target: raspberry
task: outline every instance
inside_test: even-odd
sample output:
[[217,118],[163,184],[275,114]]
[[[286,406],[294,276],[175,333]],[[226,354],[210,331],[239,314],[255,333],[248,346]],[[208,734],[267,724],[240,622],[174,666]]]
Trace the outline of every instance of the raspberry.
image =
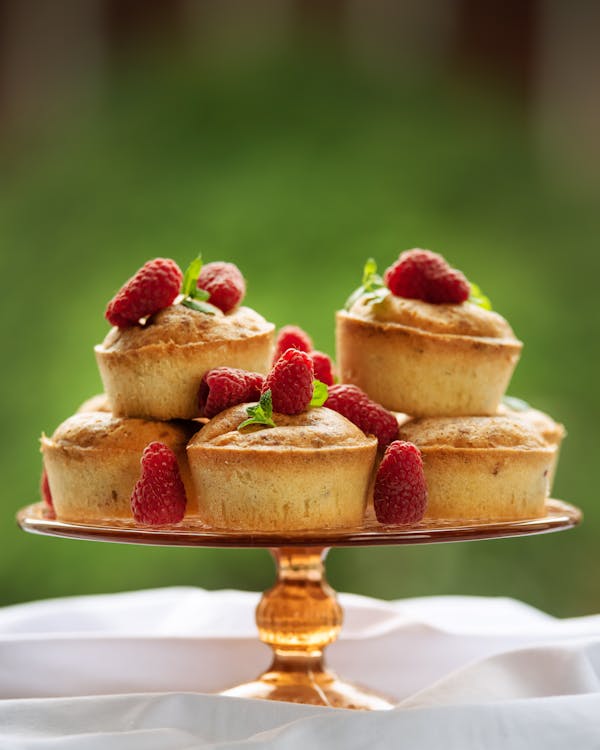
[[379,447],[384,448],[398,436],[398,424],[394,415],[372,400],[360,389],[356,386],[347,384],[338,384],[329,387],[328,398],[324,405],[329,408],[341,414],[366,433],[375,435],[378,439]]
[[220,309],[223,313],[227,313],[238,305],[245,296],[246,288],[245,279],[235,264],[224,262],[212,262],[203,266],[196,286],[210,293],[209,302]]
[[183,278],[181,270],[173,260],[161,258],[157,258],[148,262],[131,278],[124,285],[108,304],[105,314],[106,319],[113,325],[124,328],[136,325],[141,318],[147,317],[170,305],[179,293]]
[[175,454],[169,447],[159,442],[151,442],[144,450],[141,460],[141,475],[134,488],[131,498],[131,507],[135,521],[142,524],[153,525],[175,524],[183,519],[186,505],[186,495]]
[[313,364],[315,378],[329,386],[334,385],[334,369],[332,359],[326,354],[319,351],[313,351],[308,355],[311,357]]
[[459,270],[451,268],[444,258],[440,255],[427,250],[414,249],[402,253],[397,261],[385,271],[384,278],[385,283],[394,295],[407,298],[417,299],[436,304],[459,304],[467,300],[470,295],[470,287],[466,278]]
[[261,374],[228,367],[220,367],[208,371],[203,377],[200,385],[199,396],[200,416],[211,418],[225,409],[238,404],[259,400],[265,379]]
[[45,469],[43,469],[40,481],[40,492],[41,496],[45,503],[49,508],[53,509],[53,504],[51,492],[48,479],[47,473]]
[[312,398],[314,374],[313,364],[309,355],[297,349],[290,348],[276,361],[266,379],[262,389],[263,393],[271,389],[273,411],[288,415],[299,414],[307,409]]
[[412,524],[421,520],[425,511],[427,500],[427,488],[420,451],[414,444],[401,441],[394,441],[387,448],[377,471],[374,488],[374,507],[377,519],[382,524]]
[[313,343],[310,337],[304,330],[297,326],[293,325],[286,325],[280,329],[276,341],[273,362],[276,362],[283,353],[288,349],[293,348],[308,353],[313,350]]

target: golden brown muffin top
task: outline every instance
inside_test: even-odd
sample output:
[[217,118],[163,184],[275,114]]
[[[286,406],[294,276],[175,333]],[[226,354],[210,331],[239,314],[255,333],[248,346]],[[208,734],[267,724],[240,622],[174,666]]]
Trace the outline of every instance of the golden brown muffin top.
[[522,449],[542,449],[547,447],[546,441],[532,427],[523,422],[502,416],[490,417],[431,417],[411,420],[400,426],[399,433],[400,439],[414,443],[420,448],[443,447],[475,449],[513,448]]
[[362,446],[377,442],[374,437],[365,435],[361,430],[340,414],[324,407],[313,408],[298,415],[272,414],[276,427],[252,425],[240,431],[236,428],[248,417],[246,410],[247,404],[241,404],[224,411],[215,417],[191,440],[189,447],[199,446],[204,444],[240,448],[320,449],[318,448]]
[[468,302],[457,304],[432,304],[419,300],[403,298],[389,293],[380,302],[371,302],[364,296],[359,298],[350,309],[350,314],[372,322],[399,324],[437,334],[462,335],[500,339],[502,338],[515,339],[514,333],[505,319],[497,313]]
[[235,340],[241,340],[274,330],[273,324],[269,323],[258,313],[248,307],[240,307],[225,315],[215,307],[213,315],[195,311],[178,303],[163,309],[148,319],[145,325],[138,325],[121,329],[114,326],[108,333],[102,345],[105,351],[126,351],[156,344],[169,343],[180,345],[195,343],[214,343]]
[[501,403],[498,409],[498,414],[507,418],[521,422],[529,426],[537,432],[542,438],[546,442],[552,445],[559,443],[565,435],[566,431],[563,425],[554,421],[549,415],[541,411],[531,408],[526,408],[522,410],[516,410],[503,403]]
[[162,442],[171,447],[185,445],[200,426],[193,422],[162,422],[128,418],[119,418],[105,412],[87,412],[74,414],[57,427],[50,441],[54,446],[68,448],[137,449],[141,451],[152,441]]
[[111,412],[112,410],[106,394],[102,393],[91,397],[82,403],[78,408],[76,413],[97,412]]

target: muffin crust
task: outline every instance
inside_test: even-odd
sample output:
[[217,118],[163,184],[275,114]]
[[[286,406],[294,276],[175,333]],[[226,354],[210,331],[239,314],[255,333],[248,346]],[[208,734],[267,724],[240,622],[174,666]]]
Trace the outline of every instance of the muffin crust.
[[371,302],[363,296],[356,301],[350,310],[351,314],[366,320],[384,323],[394,323],[433,333],[490,338],[501,338],[514,339],[514,333],[505,319],[497,313],[468,302],[460,304],[433,304],[417,300],[398,297],[389,292],[381,302]]
[[547,414],[534,408],[528,407],[519,410],[513,409],[503,403],[499,407],[498,414],[504,416],[513,421],[524,424],[533,429],[544,441],[548,445],[556,448],[549,475],[549,486],[551,492],[552,490],[557,468],[561,445],[566,433],[565,427],[561,424],[556,422]]
[[105,393],[100,394],[97,394],[84,401],[78,408],[76,413],[97,412],[106,412],[111,413],[111,406]]
[[240,448],[293,450],[364,445],[371,442],[360,429],[333,410],[326,408],[311,409],[298,415],[275,414],[273,418],[277,427],[248,426],[241,431],[236,428],[247,418],[247,403],[230,408],[211,420],[196,438],[194,444],[208,443],[214,446],[227,446]]
[[255,311],[247,307],[240,307],[226,315],[215,307],[213,315],[197,312],[178,303],[163,309],[150,318],[144,326],[134,326],[127,328],[112,328],[101,345],[105,351],[116,352],[124,352],[161,344],[177,344],[182,346],[201,343],[211,344],[248,339],[256,335],[267,333],[274,327]]
[[517,422],[503,416],[495,417],[431,418],[415,419],[405,422],[400,428],[403,439],[413,442],[418,442],[419,448],[434,448],[439,447],[463,449],[489,449],[516,448],[522,450],[535,450],[545,447],[545,441],[533,430],[525,424]]

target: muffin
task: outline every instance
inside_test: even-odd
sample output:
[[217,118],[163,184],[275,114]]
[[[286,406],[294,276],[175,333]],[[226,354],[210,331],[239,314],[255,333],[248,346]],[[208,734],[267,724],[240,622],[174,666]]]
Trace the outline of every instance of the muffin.
[[314,408],[297,415],[273,414],[277,426],[272,428],[248,427],[241,431],[237,427],[247,418],[246,405],[242,404],[226,410],[210,421],[188,444],[187,454],[198,501],[198,516],[212,527],[254,531],[286,531],[356,526],[362,522],[366,503],[368,486],[377,448],[377,438],[367,436],[344,417],[325,407]]
[[438,418],[411,419],[400,426],[400,439],[414,443],[421,451],[429,494],[426,518],[437,519],[457,519],[500,520],[533,518],[544,515],[551,471],[557,448],[547,443],[534,428],[522,421],[503,416],[488,417]]
[[433,304],[421,300],[402,298],[389,292],[374,299],[370,294],[361,295],[347,311],[339,311],[336,316],[336,344],[340,381],[356,385],[389,410],[407,413],[417,417],[446,416],[494,415],[510,380],[522,347],[508,323],[498,314],[466,301],[460,304]]
[[262,373],[267,372],[271,359],[274,326],[250,308],[240,307],[226,314],[215,308],[213,314],[207,314],[176,303],[165,308],[149,318],[143,326],[138,325],[124,328],[113,327],[102,344],[95,347],[97,361],[106,393],[116,416],[162,420],[195,418],[199,413],[198,394],[201,378],[208,370],[220,366],[229,366]]
[[547,444],[556,448],[549,476],[549,490],[552,491],[561,445],[566,433],[564,425],[556,422],[547,414],[531,407],[526,402],[510,397],[505,397],[498,410],[498,414],[525,423],[536,431]]
[[78,408],[76,413],[97,412],[104,412],[111,413],[111,406],[105,393],[100,394],[97,394],[84,401]]
[[55,511],[60,520],[79,522],[131,518],[130,499],[133,488],[140,475],[140,458],[145,447],[152,441],[158,441],[170,447],[177,456],[188,500],[187,513],[194,513],[196,505],[185,452],[186,444],[199,427],[197,423],[157,422],[134,419],[118,418],[106,412],[86,412],[73,415],[60,425],[50,439],[42,434],[41,449]]

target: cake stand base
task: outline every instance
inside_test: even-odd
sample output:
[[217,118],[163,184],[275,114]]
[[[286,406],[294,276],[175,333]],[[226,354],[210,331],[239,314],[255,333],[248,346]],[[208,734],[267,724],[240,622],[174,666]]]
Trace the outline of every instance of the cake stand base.
[[339,680],[335,674],[323,668],[322,660],[318,660],[313,669],[307,669],[308,665],[304,662],[295,669],[290,665],[282,665],[274,662],[271,668],[255,681],[246,683],[222,692],[221,695],[244,698],[263,699],[349,709],[370,710],[387,710],[393,707],[393,702],[375,693],[358,686]]
[[257,608],[256,619],[261,641],[273,648],[274,658],[270,668],[255,680],[224,691],[223,695],[291,702],[340,708],[371,710],[391,709],[393,705],[392,701],[365,689],[340,680],[324,666],[323,649],[337,638],[342,625],[342,610],[324,576],[324,559],[328,550],[324,548],[279,548],[271,550],[277,568],[277,581],[274,587],[264,593]]

